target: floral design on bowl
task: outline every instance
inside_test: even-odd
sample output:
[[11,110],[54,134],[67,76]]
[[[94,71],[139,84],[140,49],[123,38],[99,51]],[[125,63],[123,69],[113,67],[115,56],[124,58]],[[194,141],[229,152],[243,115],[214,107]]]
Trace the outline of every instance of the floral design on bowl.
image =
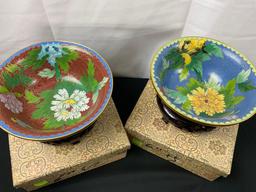
[[209,38],[197,37],[184,37],[168,43],[161,48],[155,55],[151,64],[151,78],[154,86],[158,94],[168,107],[186,118],[199,123],[209,125],[227,125],[236,124],[246,120],[256,113],[256,100],[253,98],[256,93],[256,70],[253,64],[239,52],[223,43]]
[[87,127],[94,122],[103,111],[111,96],[113,85],[113,79],[111,71],[105,60],[93,50],[82,45],[68,42],[55,41],[53,42],[45,42],[32,45],[19,51],[9,58],[1,65],[0,76],[1,80],[0,85],[0,125],[4,130],[13,135],[27,139],[44,141],[60,139],[76,133]]

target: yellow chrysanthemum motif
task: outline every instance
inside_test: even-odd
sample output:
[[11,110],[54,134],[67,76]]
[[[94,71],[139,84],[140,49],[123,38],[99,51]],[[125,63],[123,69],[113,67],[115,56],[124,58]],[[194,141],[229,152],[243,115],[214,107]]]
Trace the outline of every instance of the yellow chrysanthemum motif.
[[197,115],[204,112],[205,113],[210,116],[212,116],[216,113],[221,113],[225,111],[225,107],[224,96],[223,94],[219,94],[218,91],[215,90],[211,88],[209,88],[206,90],[200,87],[199,87],[191,92],[193,94],[188,94],[188,98],[191,103],[193,109]]
[[206,39],[202,38],[203,39],[194,39],[183,41],[182,40],[179,44],[179,49],[183,50],[181,49],[183,49],[189,54],[195,53],[196,52],[200,50],[201,48],[202,50],[202,48],[205,43]]

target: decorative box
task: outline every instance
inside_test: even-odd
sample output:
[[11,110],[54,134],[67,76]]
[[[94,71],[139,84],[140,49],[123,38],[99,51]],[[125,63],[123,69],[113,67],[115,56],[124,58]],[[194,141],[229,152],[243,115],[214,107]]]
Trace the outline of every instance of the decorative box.
[[130,146],[130,144],[114,104],[111,99],[106,108],[94,125],[92,129],[81,137],[80,142],[73,144],[69,142],[64,142],[56,145],[22,139],[9,135],[9,142],[12,170],[13,184],[15,188],[22,188],[28,191],[34,190],[47,185],[63,180],[81,173],[101,166],[107,164],[125,157],[126,153]]
[[234,150],[238,128],[238,125],[219,127],[207,132],[189,132],[185,130],[177,128],[170,123],[166,123],[162,118],[162,114],[157,104],[156,93],[150,81],[149,80],[134,109],[127,122],[125,127],[132,142],[134,144],[145,150],[171,162],[208,180],[212,181],[221,176],[227,177],[230,174]]

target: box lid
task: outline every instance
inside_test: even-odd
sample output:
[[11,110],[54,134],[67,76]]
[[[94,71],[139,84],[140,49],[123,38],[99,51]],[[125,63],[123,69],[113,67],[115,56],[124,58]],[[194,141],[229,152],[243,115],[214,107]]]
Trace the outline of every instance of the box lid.
[[9,135],[9,141],[11,160],[13,180],[13,183],[16,187],[31,180],[35,180],[62,170],[82,164],[90,164],[97,159],[97,162],[101,158],[106,158],[112,155],[126,151],[130,146],[129,141],[124,129],[113,101],[111,99],[105,110],[99,118],[90,132],[84,135],[79,143],[74,145],[69,143],[64,143],[57,145],[53,145],[35,141],[31,141],[22,139]]
[[218,127],[213,130],[208,132],[192,133],[175,127],[171,124],[166,124],[162,119],[162,115],[156,101],[156,93],[150,81],[149,80],[146,86],[125,126],[128,132],[135,135],[139,135],[148,140],[156,143],[180,154],[190,159],[190,163],[198,161],[219,172],[221,175],[226,176],[230,174],[236,138],[238,129],[238,125],[222,127]]

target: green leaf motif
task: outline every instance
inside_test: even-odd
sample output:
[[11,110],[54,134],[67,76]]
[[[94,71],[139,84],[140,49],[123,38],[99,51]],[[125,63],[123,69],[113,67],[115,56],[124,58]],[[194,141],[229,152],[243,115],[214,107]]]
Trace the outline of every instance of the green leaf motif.
[[186,88],[187,87],[178,86],[176,88],[177,91],[184,95],[186,95],[191,91]]
[[55,93],[54,91],[54,94],[58,92],[59,89],[63,89],[63,88],[67,90],[70,96],[74,91],[75,90],[86,91],[87,93],[86,88],[84,85],[69,81],[63,80],[61,81],[57,84],[56,85],[54,89]]
[[103,88],[109,79],[108,77],[103,77],[102,81],[99,82],[98,87],[97,89],[100,90]]
[[186,102],[187,98],[187,97],[180,93],[180,92],[166,88],[164,88],[164,92],[165,92],[167,96],[173,99],[174,99],[174,103],[177,104],[182,104]]
[[3,94],[8,93],[10,91],[4,86],[0,85],[0,93]]
[[190,78],[189,81],[186,86],[187,86],[187,88],[189,91],[190,92],[195,89],[199,87],[202,87],[203,86],[202,83],[197,80],[193,78]]
[[170,64],[169,63],[166,59],[163,59],[163,65],[162,63],[163,68],[162,66],[163,70],[164,70],[168,68]]
[[63,54],[61,57],[57,58],[56,57],[56,62],[59,66],[61,70],[63,70],[66,74],[69,70],[70,66],[69,67],[69,62],[70,62],[77,59],[79,55],[78,54],[75,50],[72,50],[68,48],[64,47],[62,50],[67,54]]
[[170,68],[173,69],[177,69],[181,68],[184,64],[184,60],[182,56],[180,54],[176,54],[178,55],[175,55],[171,61],[172,61],[170,65]]
[[29,104],[32,104],[39,103],[40,99],[40,97],[38,97],[35,95],[34,94],[32,91],[26,90],[25,91],[25,98]]
[[179,75],[179,80],[182,81],[186,79],[187,79],[187,78],[189,74],[189,72],[188,68],[184,67]]
[[198,79],[201,81],[202,79],[203,70],[202,67],[203,62],[208,61],[206,60],[210,60],[210,57],[206,54],[200,51],[196,54],[192,56],[192,60],[190,64],[187,65],[187,66],[189,70],[193,70],[196,74]]
[[56,78],[57,82],[58,81],[62,78],[61,72],[58,64],[56,62],[54,66]]
[[224,89],[224,95],[230,95],[230,96],[234,95],[235,92],[236,80],[234,79],[230,80],[229,80]]
[[37,104],[36,109],[32,114],[32,118],[35,119],[49,119],[53,118],[53,113],[50,109],[51,105],[51,102],[53,98],[54,94],[54,90],[47,90],[42,92],[41,92],[40,96],[43,100],[43,101]]
[[167,61],[172,60],[173,60],[174,57],[176,57],[176,55],[180,54],[178,53],[178,49],[177,48],[173,48],[172,49],[171,48],[165,57],[165,58]]
[[57,121],[54,117],[54,112],[50,110],[51,104],[54,94],[54,90],[46,90],[41,93],[40,96],[43,100],[43,101],[37,104],[36,109],[32,114],[32,118],[35,119],[40,119],[45,120],[43,124],[44,124],[44,129],[53,129],[58,128],[65,125],[64,124],[63,121]]
[[[174,48],[170,49],[170,50],[165,57],[166,62],[168,62],[169,67],[165,68],[167,67],[162,68],[165,70],[166,69],[177,69],[181,68],[184,64],[184,60],[180,53],[179,53],[177,48]],[[167,66],[167,63],[164,64]]]
[[232,100],[233,105],[236,105],[240,103],[240,102],[244,100],[244,97],[242,96],[235,96],[237,97],[233,97]]
[[[57,120],[53,118],[51,118],[47,119],[46,121],[44,121],[43,125],[44,123],[44,129],[54,129],[64,126],[63,123],[63,121],[57,121]],[[53,113],[52,114],[53,116]]]
[[205,54],[205,53],[201,51],[199,52],[195,55],[194,54],[193,58],[202,62],[204,62],[210,60],[210,59],[209,55]]
[[19,83],[19,79],[18,76],[13,76],[12,78],[11,74],[8,73],[4,71],[3,73],[2,71],[2,78],[4,79],[4,83],[5,85],[8,89],[12,89],[17,86],[18,86],[20,82]]
[[94,77],[95,72],[94,65],[93,61],[90,59],[89,58],[88,65],[88,77]]
[[249,68],[248,70],[244,71],[246,70],[242,70],[237,76],[236,81],[238,84],[243,83],[248,80],[249,75],[250,76],[251,71]]
[[13,74],[13,75],[9,73],[4,71],[3,73],[2,71],[2,77],[4,81],[4,85],[5,85],[7,89],[12,89],[20,85],[26,86],[30,84],[32,81],[32,79],[24,74],[23,71],[21,71],[18,73]]
[[221,87],[219,82],[212,76],[211,75],[207,82],[205,82],[206,89],[207,88],[211,88],[216,90],[219,91]]
[[44,69],[39,72],[38,73],[38,74],[40,77],[49,79],[53,77],[54,77],[55,73],[55,71],[47,68]]
[[68,119],[65,123],[65,125],[70,126],[77,124],[79,122],[80,122],[85,119],[85,116],[80,117],[82,118],[72,119]]
[[169,68],[165,69],[164,69],[160,71],[159,75],[160,81],[163,81],[164,78],[169,69]]
[[187,82],[186,86],[182,87],[184,86],[178,86],[176,87],[177,91],[181,93],[181,94],[186,96],[188,94],[193,90],[199,87],[203,87],[203,84],[195,79],[194,78],[190,78],[188,84]]
[[161,70],[159,75],[160,79],[161,82],[165,77],[168,71],[171,69],[175,70],[176,69],[182,68],[184,64],[184,60],[180,53],[178,52],[176,48],[174,48],[169,51],[169,52],[165,57],[165,59],[163,61],[163,66]]
[[42,58],[43,59],[38,59],[38,54],[40,53],[41,49],[42,48],[37,48],[32,50],[31,50],[26,57],[21,63],[24,67],[25,68],[33,67],[31,68],[34,70],[35,70],[39,68],[46,62],[47,56],[47,55]]
[[13,73],[20,70],[20,67],[16,64],[8,64],[5,68],[9,73]]
[[189,100],[186,100],[182,105],[182,109],[186,111],[186,112],[190,112],[192,108],[191,104]]
[[204,49],[209,55],[213,55],[217,57],[223,58],[224,57],[221,49],[218,45],[212,43],[210,44],[205,45]]
[[235,92],[236,80],[237,79],[231,79],[233,80],[229,80],[225,87],[221,87],[219,92],[224,95],[224,100],[226,107],[226,109],[232,108],[234,107],[233,98],[235,96],[233,96]]
[[99,93],[100,90],[104,87],[107,82],[109,78],[105,77],[104,77],[101,82],[98,83],[97,90],[93,93],[93,97],[92,98],[93,104],[96,103]]
[[242,83],[240,83],[239,82],[238,87],[241,92],[245,92],[250,91],[256,89],[256,86],[252,85],[252,82],[248,80]]
[[86,87],[86,91],[89,92],[95,92],[97,89],[99,83],[98,82],[95,78],[94,75],[95,72],[93,60],[92,62],[91,58],[88,62],[87,67],[87,74],[85,74],[82,76],[80,80],[82,84]]
[[93,97],[92,98],[93,104],[96,103],[99,93],[99,91],[97,91],[93,93]]
[[244,97],[242,96],[228,96],[228,98],[226,98],[226,95],[224,100],[225,100],[226,109],[233,109],[235,106],[236,105],[240,103],[240,102],[244,100]]

